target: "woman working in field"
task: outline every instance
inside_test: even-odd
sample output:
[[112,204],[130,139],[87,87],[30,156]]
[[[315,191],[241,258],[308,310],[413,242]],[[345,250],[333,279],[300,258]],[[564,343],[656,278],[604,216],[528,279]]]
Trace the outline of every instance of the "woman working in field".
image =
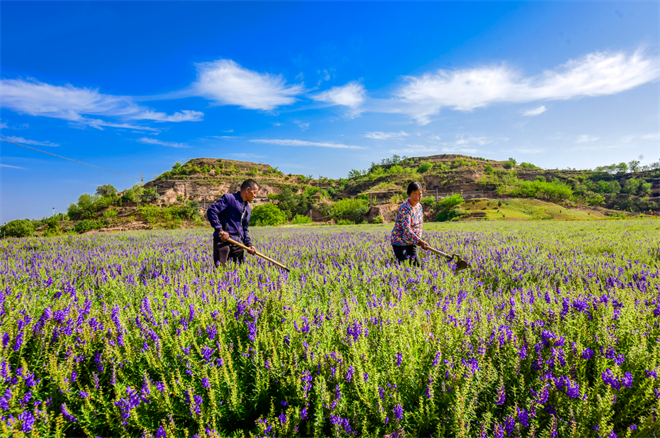
[[408,185],[407,191],[409,198],[398,209],[394,228],[391,235],[391,241],[396,258],[400,261],[410,260],[416,266],[421,266],[417,257],[417,245],[427,250],[430,246],[422,240],[423,210],[420,202],[422,198],[422,190],[420,182],[413,182]]

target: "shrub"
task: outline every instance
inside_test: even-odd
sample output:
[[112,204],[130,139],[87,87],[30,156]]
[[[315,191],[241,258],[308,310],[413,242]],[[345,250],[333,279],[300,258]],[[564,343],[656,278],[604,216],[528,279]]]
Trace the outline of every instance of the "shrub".
[[433,197],[424,197],[420,201],[424,207],[430,208],[434,208],[436,204],[435,198]]
[[429,162],[422,162],[419,166],[417,170],[419,173],[423,173],[428,171],[432,169],[433,167],[433,163]]
[[287,220],[286,214],[279,209],[277,205],[270,203],[256,206],[252,210],[250,221],[250,225],[263,226],[269,226],[284,224]]
[[377,215],[377,216],[373,218],[372,223],[375,224],[380,224],[384,223],[384,219],[381,215]]
[[458,209],[458,206],[465,202],[460,194],[454,194],[454,195],[444,198],[438,201],[436,205],[439,211],[439,212],[435,220],[440,222],[449,221],[459,217],[460,213]]
[[337,225],[355,225],[355,222],[348,220],[339,220],[337,223]]
[[304,215],[296,215],[291,222],[293,224],[307,224],[312,222],[312,218],[308,216]]
[[404,173],[404,169],[402,166],[398,165],[394,165],[388,169],[388,173],[391,174],[400,174]]
[[492,174],[494,169],[493,168],[491,165],[485,165],[484,168],[484,172],[487,174]]
[[57,235],[61,233],[59,222],[59,215],[57,215],[49,218],[45,220],[46,228],[46,235],[52,236],[53,235]]
[[28,237],[34,235],[35,229],[34,224],[30,221],[26,219],[19,219],[8,222],[7,224],[0,228],[3,234],[4,235],[10,237]]
[[348,198],[337,202],[332,205],[330,209],[330,214],[334,220],[348,220],[356,222],[360,222],[362,220],[362,216],[368,212],[369,208],[368,202],[362,199],[352,199]]
[[74,231],[80,234],[90,230],[99,228],[102,226],[97,221],[85,219],[84,220],[78,221],[74,227]]

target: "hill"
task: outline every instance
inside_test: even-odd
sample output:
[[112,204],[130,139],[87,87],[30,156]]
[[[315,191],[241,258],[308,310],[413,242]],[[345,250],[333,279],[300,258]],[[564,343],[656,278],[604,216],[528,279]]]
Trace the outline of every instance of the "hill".
[[[294,223],[314,222],[351,223],[365,221],[379,223],[393,221],[397,205],[406,198],[405,188],[410,181],[420,181],[424,187],[425,220],[527,220],[550,219],[577,220],[646,215],[660,215],[660,164],[642,167],[636,162],[600,167],[594,170],[558,169],[542,169],[530,163],[518,163],[513,159],[499,161],[470,156],[445,154],[422,157],[391,157],[362,170],[352,170],[345,179],[315,178],[310,175],[287,174],[267,164],[212,158],[196,158],[183,163],[178,162],[153,180],[119,192],[112,185],[100,186],[95,194],[82,194],[76,203],[71,204],[66,215],[34,222],[38,232],[54,234],[68,231],[85,232],[93,230],[110,231],[204,226],[206,208],[223,194],[236,191],[243,180],[249,177],[257,180],[261,188],[254,202],[256,224],[274,224],[290,221]],[[267,204],[275,204],[277,208],[259,208]]]

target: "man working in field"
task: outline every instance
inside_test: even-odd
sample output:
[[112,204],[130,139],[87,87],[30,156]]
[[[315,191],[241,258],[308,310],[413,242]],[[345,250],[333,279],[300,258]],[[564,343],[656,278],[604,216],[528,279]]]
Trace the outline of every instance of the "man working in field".
[[224,266],[229,259],[239,263],[244,262],[244,251],[239,247],[226,241],[230,237],[234,240],[242,243],[249,248],[248,252],[253,255],[257,252],[252,245],[248,227],[251,213],[251,208],[249,204],[255,197],[259,187],[255,180],[247,179],[242,184],[238,193],[228,193],[222,196],[220,200],[211,205],[207,211],[207,217],[211,225],[215,230],[213,237],[213,251],[214,267],[220,263]]

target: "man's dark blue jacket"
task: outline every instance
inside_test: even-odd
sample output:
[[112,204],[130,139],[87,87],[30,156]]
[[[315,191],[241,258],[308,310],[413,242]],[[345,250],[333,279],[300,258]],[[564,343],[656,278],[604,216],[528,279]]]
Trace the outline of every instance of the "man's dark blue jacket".
[[[207,217],[210,223],[215,230],[214,236],[218,236],[220,231],[227,231],[231,238],[240,242],[249,247],[251,246],[251,239],[248,227],[251,214],[251,208],[249,203],[244,203],[239,191],[236,193],[229,193],[222,196],[221,199],[210,206],[207,211]],[[245,216],[243,216],[245,210]]]

